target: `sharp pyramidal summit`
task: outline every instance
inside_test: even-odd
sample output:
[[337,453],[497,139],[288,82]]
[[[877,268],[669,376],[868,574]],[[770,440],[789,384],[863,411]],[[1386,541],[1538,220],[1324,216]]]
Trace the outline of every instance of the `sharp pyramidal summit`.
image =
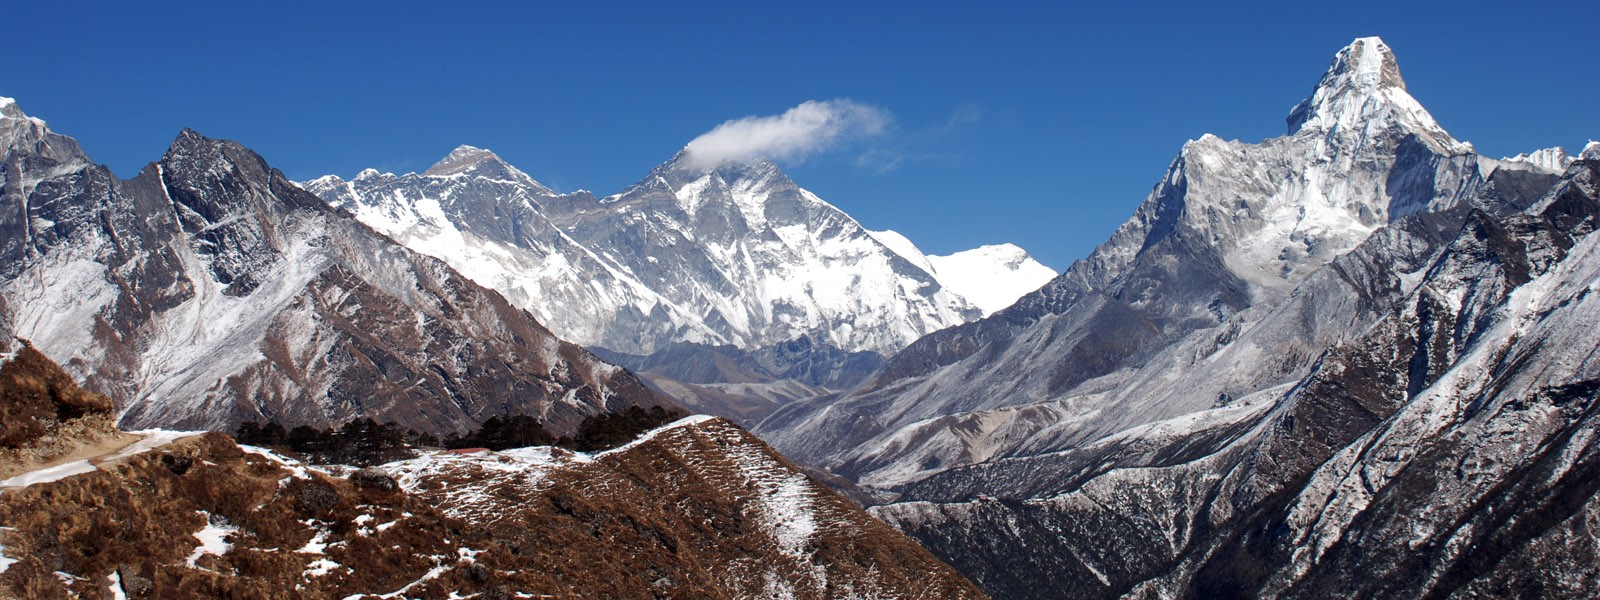
[[1310,95],[1290,112],[1287,135],[1252,144],[1206,136],[1186,144],[1143,205],[1090,256],[993,317],[931,333],[888,359],[864,384],[843,394],[788,404],[755,429],[782,452],[878,490],[874,514],[918,539],[997,597],[1303,597],[1584,596],[1598,588],[1594,520],[1598,515],[1594,408],[1600,385],[1596,243],[1598,143],[1573,158],[1556,148],[1505,161],[1483,157],[1450,135],[1408,94],[1393,52],[1378,38],[1362,38],[1339,52]]
[[462,145],[419,174],[377,171],[294,182],[243,145],[183,129],[160,159],[124,180],[6,97],[0,105],[0,598],[1559,598],[1592,597],[1600,587],[1600,181],[1600,142],[1574,155],[1554,146],[1496,160],[1451,135],[1408,91],[1394,52],[1377,37],[1347,45],[1288,115],[1285,135],[1251,143],[1207,135],[1185,143],[1134,214],[1088,255],[1058,274],[1010,242],[932,256],[896,230],[870,230],[764,157],[705,161],[692,144],[616,194],[559,193],[487,149]]

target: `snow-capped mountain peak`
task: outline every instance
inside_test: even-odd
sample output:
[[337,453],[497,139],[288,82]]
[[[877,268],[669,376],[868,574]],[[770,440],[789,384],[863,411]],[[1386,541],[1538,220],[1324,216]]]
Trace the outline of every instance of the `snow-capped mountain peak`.
[[[1442,213],[1468,204],[1485,179],[1478,157],[1439,128],[1404,90],[1392,54],[1375,38],[1363,38],[1341,51],[1300,113],[1299,131],[1254,143],[1206,135],[1187,143],[1136,213],[1086,259],[988,319],[927,335],[889,359],[873,380],[836,398],[788,405],[763,421],[757,429],[785,451],[873,485],[899,486],[934,472],[989,460],[1048,427],[1071,432],[1072,439],[1041,433],[1053,449],[1214,405],[1220,393],[1240,397],[1205,370],[1180,385],[1161,368],[1145,367],[1161,351],[1171,364],[1190,365],[1291,299],[1311,277],[1401,218],[1421,213]],[[942,282],[960,293],[946,266],[933,262]]]
[[[1392,50],[1378,36],[1357,39],[1338,53],[1311,95],[1295,106],[1287,118],[1289,135],[1305,131],[1322,134],[1357,133],[1356,142],[1367,135],[1396,125],[1416,135],[1436,151],[1449,154],[1463,154],[1471,151],[1471,146],[1452,138],[1408,92]],[[1337,135],[1330,135],[1330,142],[1337,142]]]
[[1011,305],[1024,294],[1038,289],[1057,275],[1055,271],[1033,259],[1024,249],[1009,243],[986,245],[944,256],[923,254],[915,244],[903,235],[893,230],[867,231],[877,241],[914,265],[932,274],[943,287],[966,299],[988,316]]
[[504,162],[496,154],[488,150],[469,145],[460,145],[447,155],[424,172],[424,175],[437,176],[443,176],[463,171],[488,161]]
[[1600,141],[1591,141],[1586,144],[1579,157],[1580,160],[1600,160]]
[[1502,159],[1507,162],[1526,164],[1540,169],[1557,173],[1563,172],[1575,159],[1561,147],[1551,147]]
[[21,111],[16,102],[13,98],[0,96],[0,118],[23,118],[27,117]]
[[492,151],[468,145],[460,145],[421,174],[427,177],[476,176],[487,179],[519,183],[545,194],[555,195],[554,191],[536,181],[530,176],[512,166]]
[[1024,249],[1009,243],[987,245],[945,256],[928,256],[936,276],[942,284],[980,308],[986,316],[1012,305],[1023,295],[1036,290],[1057,276],[1057,272],[1033,259]]

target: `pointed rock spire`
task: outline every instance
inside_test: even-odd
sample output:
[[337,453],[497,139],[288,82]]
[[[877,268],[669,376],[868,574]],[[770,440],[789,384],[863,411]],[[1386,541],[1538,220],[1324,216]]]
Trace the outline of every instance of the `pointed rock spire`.
[[[58,172],[88,166],[92,164],[73,138],[51,132],[45,121],[25,114],[14,99],[0,96],[0,162],[4,162],[11,155],[18,152],[43,158],[53,161],[55,165],[44,170]],[[32,185],[37,183],[36,179],[23,186],[30,192]],[[42,171],[38,177],[48,176]]]
[[1305,130],[1320,133],[1348,131],[1370,131],[1396,125],[1418,136],[1441,153],[1456,154],[1471,152],[1471,146],[1456,140],[1443,130],[1426,110],[1408,93],[1393,52],[1378,36],[1357,39],[1339,52],[1311,95],[1294,107],[1287,120],[1290,136]]

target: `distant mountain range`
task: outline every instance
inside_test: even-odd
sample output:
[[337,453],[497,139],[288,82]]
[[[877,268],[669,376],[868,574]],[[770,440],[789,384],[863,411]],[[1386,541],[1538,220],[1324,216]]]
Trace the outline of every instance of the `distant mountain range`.
[[421,174],[394,175],[366,169],[350,182],[331,175],[304,183],[304,187],[413,250],[439,258],[478,283],[497,290],[556,332],[646,376],[654,388],[682,405],[751,423],[793,400],[853,387],[882,363],[882,357],[931,332],[993,313],[1056,275],[1014,245],[987,246],[947,256],[928,256],[896,231],[868,231],[848,215],[792,182],[772,161],[760,160],[703,165],[683,151],[622,192],[599,200],[586,191],[559,195],[487,150],[462,145]]
[[[598,200],[588,193],[557,194],[488,151],[464,145],[421,174],[392,175],[368,169],[349,182],[331,175],[304,183],[304,187],[414,250],[435,256],[528,309],[560,335],[579,344],[645,356],[681,342],[754,351],[802,338],[845,352],[892,353],[929,332],[973,320],[1040,286],[1056,274],[1013,246],[987,247],[947,257],[928,257],[897,232],[869,232],[849,216],[796,184],[769,160],[702,165],[682,152],[621,193]],[[955,289],[963,289],[985,303],[982,308]],[[996,277],[1004,277],[1004,285],[983,285]]]

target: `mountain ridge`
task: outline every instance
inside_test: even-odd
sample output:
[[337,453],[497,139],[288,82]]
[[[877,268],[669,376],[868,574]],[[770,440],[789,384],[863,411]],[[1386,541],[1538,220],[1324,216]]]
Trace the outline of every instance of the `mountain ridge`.
[[[771,300],[743,299],[718,291],[719,287],[780,290],[769,279],[755,276],[740,262],[772,255],[770,268],[806,258],[790,253],[814,243],[785,233],[797,218],[835,219],[835,225],[807,222],[807,227],[843,228],[856,238],[864,229],[846,214],[795,184],[774,162],[761,160],[696,167],[680,152],[622,191],[596,200],[586,193],[559,195],[529,178],[524,190],[483,191],[424,183],[430,172],[405,176],[365,173],[349,183],[330,175],[303,184],[333,205],[351,209],[366,222],[428,254],[441,257],[461,268],[463,263],[483,262],[428,245],[417,232],[430,218],[395,217],[404,210],[378,197],[396,193],[426,196],[525,196],[532,200],[518,220],[546,223],[570,241],[566,246],[533,243],[489,232],[449,206],[431,216],[432,227],[461,229],[469,246],[496,244],[487,254],[517,254],[519,264],[575,263],[568,257],[581,253],[596,264],[569,273],[555,272],[536,280],[518,279],[511,268],[462,269],[539,313],[542,297],[560,298],[558,290],[578,288],[573,279],[597,275],[611,291],[588,298],[589,315],[540,314],[542,322],[555,323],[559,333],[583,343],[641,355],[658,349],[645,339],[738,346],[749,351],[806,335],[842,350],[884,352],[956,319],[961,302],[944,301],[949,308],[919,308],[905,318],[932,320],[910,333],[887,332],[868,339],[827,324],[841,308],[837,299],[819,300],[814,293],[778,292]],[[939,288],[922,261],[910,259],[912,268],[891,266],[902,257],[893,251],[877,269],[912,275],[915,286]],[[639,319],[664,312],[675,325],[645,336],[636,335]],[[830,277],[834,267],[808,263],[800,278]],[[774,308],[787,302],[805,314],[787,321],[774,317]],[[457,152],[487,160],[493,152],[463,145]],[[683,243],[702,249],[676,257],[665,253]],[[770,249],[739,245],[742,238],[779,245]],[[631,323],[597,329],[579,323],[619,321]],[[885,254],[872,240],[855,241],[872,253]],[[837,286],[821,279],[807,284],[818,290]],[[710,330],[694,323],[709,312]],[[647,249],[623,248],[629,241],[648,244]],[[912,293],[901,295],[907,302],[925,302]],[[1027,273],[1038,280],[1039,267],[1033,263]],[[362,181],[388,180],[359,190]],[[458,159],[447,157],[438,164],[454,164]],[[466,173],[451,166],[448,176]],[[892,297],[873,302],[902,302]],[[430,169],[437,178],[447,171]]]
[[[407,251],[289,181],[257,155],[236,143],[206,138],[187,128],[177,136],[164,156],[130,180],[119,180],[37,119],[3,118],[6,212],[0,214],[0,230],[9,231],[0,263],[1,333],[29,338],[91,388],[114,399],[122,424],[225,428],[243,419],[330,426],[361,416],[392,419],[428,431],[462,431],[495,414],[513,411],[535,414],[557,430],[571,430],[587,415],[632,404],[663,404],[634,376],[554,337],[529,316],[435,260]],[[521,390],[516,398],[501,398],[506,390]]]
[[[1378,39],[1361,38],[1344,48],[1294,114],[1310,114],[1292,134],[1251,144],[1206,135],[1185,143],[1161,180],[1134,215],[1093,252],[1046,285],[986,319],[930,334],[893,356],[861,386],[838,396],[787,405],[755,429],[787,454],[881,488],[904,485],[949,468],[1090,442],[1124,429],[1176,417],[1287,382],[1309,365],[1329,328],[1310,322],[1281,322],[1282,334],[1295,342],[1276,358],[1251,354],[1234,358],[1258,366],[1223,378],[1203,376],[1197,365],[1291,297],[1299,284],[1391,222],[1416,214],[1445,212],[1467,203],[1501,163],[1466,153],[1471,146],[1453,141],[1405,91],[1391,52]],[[841,439],[849,449],[843,456],[831,450]],[[1168,376],[1153,364],[1167,364]]]

